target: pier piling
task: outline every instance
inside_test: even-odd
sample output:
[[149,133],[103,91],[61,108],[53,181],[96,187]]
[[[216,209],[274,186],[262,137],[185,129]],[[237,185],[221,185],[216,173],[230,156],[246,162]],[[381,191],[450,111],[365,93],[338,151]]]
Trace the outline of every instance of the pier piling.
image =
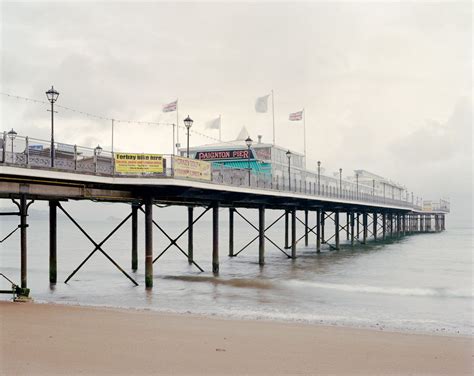
[[212,208],[212,242],[213,240],[212,249],[212,270],[214,274],[219,274],[219,206],[217,202]]
[[132,271],[136,271],[138,268],[138,213],[139,205],[135,204],[132,204],[131,231],[132,242],[131,249],[131,267]]
[[292,209],[291,212],[291,258],[295,259],[296,257],[296,209]]
[[234,215],[235,209],[233,208],[229,208],[229,257],[234,257]]
[[263,206],[259,207],[259,265],[264,265],[265,242],[265,209]]
[[152,197],[147,197],[145,201],[145,284],[146,288],[153,288],[153,201]]
[[318,254],[321,250],[321,209],[318,208],[316,211],[316,250]]
[[51,284],[56,284],[57,280],[57,201],[50,200],[49,203],[49,280]]
[[188,208],[188,258],[188,263],[191,264],[193,263],[193,223],[194,225],[193,212],[194,208],[190,205]]

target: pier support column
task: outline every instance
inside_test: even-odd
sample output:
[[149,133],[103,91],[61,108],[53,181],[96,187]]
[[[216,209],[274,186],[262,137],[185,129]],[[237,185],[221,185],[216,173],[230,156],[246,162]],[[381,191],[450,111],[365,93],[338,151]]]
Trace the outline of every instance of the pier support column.
[[219,274],[219,206],[217,202],[212,208],[212,224],[213,228],[212,233],[213,244],[212,249],[212,269],[214,274]]
[[27,289],[27,226],[28,228],[27,219],[27,215],[28,217],[27,211],[28,209],[26,197],[27,196],[23,195],[20,198],[20,239],[21,261],[21,289]]
[[147,197],[145,200],[145,284],[146,288],[153,288],[153,201],[152,197]]
[[335,211],[334,214],[335,220],[335,246],[336,250],[339,250],[340,242],[340,235],[339,216],[339,211]]
[[234,257],[234,213],[235,209],[233,208],[229,208],[229,257]]
[[350,228],[349,230],[350,224],[350,216],[349,212],[346,212],[346,240],[349,240],[350,238]]
[[52,284],[56,284],[57,280],[57,201],[49,201],[49,282]]
[[393,213],[390,213],[389,216],[389,222],[390,230],[389,234],[390,232],[390,237],[394,236],[393,235],[393,229],[394,231],[393,227],[394,223],[393,217]]
[[136,271],[138,268],[138,212],[139,206],[133,203],[132,206],[131,229],[132,242],[131,247],[131,267],[132,271]]
[[188,260],[189,264],[192,264],[193,260],[193,220],[194,222],[193,215],[193,209],[195,209],[191,206],[189,207],[188,208]]
[[285,210],[285,249],[289,249],[289,211],[287,210]]
[[397,237],[400,237],[401,233],[401,216],[400,214],[396,214],[397,225],[396,234],[397,232]]
[[359,239],[360,229],[360,213],[357,213],[356,218],[356,228],[357,232],[356,234],[356,238]]
[[365,211],[363,214],[363,244],[366,244],[368,232],[367,214]]
[[316,212],[316,249],[317,253],[319,253],[321,249],[321,209],[317,209]]
[[373,238],[375,242],[377,239],[377,226],[378,216],[376,212],[374,212],[373,215]]
[[355,228],[354,229],[355,223],[355,217],[354,212],[351,212],[350,215],[350,225],[351,229],[350,234],[351,232],[351,246],[354,246],[355,236],[354,232]]
[[259,265],[263,266],[264,264],[265,242],[265,209],[262,205],[260,208],[259,206]]
[[291,256],[294,260],[296,257],[296,209],[292,209],[291,212]]
[[325,222],[326,212],[323,210],[321,214],[321,243],[324,244],[325,242]]
[[385,240],[386,238],[386,213],[382,213],[382,239]]
[[445,231],[445,216],[443,213],[441,217],[442,219],[442,231]]
[[304,213],[305,219],[304,217],[305,223],[305,234],[304,232],[305,238],[305,247],[308,247],[309,241],[308,221],[308,210],[306,209],[305,208]]
[[406,230],[406,215],[404,214],[402,215],[401,216],[402,226],[401,231],[402,229],[402,235],[405,236]]
[[422,215],[420,215],[420,233],[423,233],[424,231],[424,216]]

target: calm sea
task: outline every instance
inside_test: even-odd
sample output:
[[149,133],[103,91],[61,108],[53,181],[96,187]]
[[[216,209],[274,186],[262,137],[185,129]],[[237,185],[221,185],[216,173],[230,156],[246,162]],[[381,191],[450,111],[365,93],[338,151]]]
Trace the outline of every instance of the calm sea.
[[[104,245],[104,249],[139,282],[140,286],[136,287],[116,269],[101,253],[97,252],[67,284],[62,283],[93,248],[91,243],[59,212],[58,267],[58,284],[51,288],[48,281],[48,223],[46,213],[36,212],[30,217],[28,267],[28,281],[32,297],[39,302],[45,302],[144,309],[166,312],[189,313],[222,316],[228,318],[241,318],[294,321],[393,330],[469,335],[473,335],[473,286],[472,282],[473,232],[469,222],[452,224],[447,219],[447,232],[409,236],[397,241],[355,246],[344,245],[340,251],[323,250],[320,254],[315,254],[315,237],[311,236],[308,248],[302,241],[298,244],[297,260],[290,260],[267,241],[266,264],[262,269],[258,264],[258,242],[254,243],[234,259],[228,257],[228,239],[227,210],[221,208],[220,253],[220,276],[215,278],[211,272],[211,231],[210,212],[195,225],[195,261],[206,271],[200,274],[174,246],[154,264],[154,289],[147,292],[144,287],[143,246],[143,218],[140,218],[139,270],[134,274],[130,269],[130,223],[121,229]],[[101,241],[129,210],[124,205],[109,218],[109,204],[87,205],[89,212],[81,211],[81,223],[96,241]],[[0,245],[0,271],[19,282],[19,231]],[[154,217],[173,238],[186,227],[186,209],[157,209]],[[256,231],[236,216],[235,233],[236,252],[256,235]],[[283,221],[268,231],[268,237],[283,246]],[[155,255],[169,244],[166,238],[155,230]],[[14,228],[16,219],[3,219],[0,228],[1,238]],[[256,224],[256,213],[243,210],[252,222]],[[277,212],[268,214],[267,225],[277,216]],[[185,235],[180,242],[184,250],[188,241]],[[85,221],[84,217],[105,219]],[[1,281],[0,288],[7,288],[8,284]],[[304,228],[298,225],[299,235]],[[0,299],[10,299],[4,294]]]

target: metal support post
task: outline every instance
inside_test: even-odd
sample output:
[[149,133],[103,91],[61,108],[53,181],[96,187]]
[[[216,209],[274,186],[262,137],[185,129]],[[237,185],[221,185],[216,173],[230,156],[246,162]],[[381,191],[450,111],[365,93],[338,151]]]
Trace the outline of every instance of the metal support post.
[[135,204],[132,204],[132,215],[131,220],[132,232],[131,261],[131,269],[135,272],[138,268],[138,213],[139,205]]
[[354,231],[355,221],[355,217],[354,212],[351,212],[350,215],[350,223],[351,231],[350,229],[351,237],[351,246],[354,246],[355,236]]
[[291,212],[291,256],[293,259],[296,258],[296,209],[292,209]]
[[219,274],[219,206],[217,202],[212,208],[212,237],[213,241],[212,250],[212,269],[214,274]]
[[406,228],[406,216],[404,213],[402,216],[401,214],[402,226],[402,235],[405,236]]
[[386,213],[383,213],[382,216],[382,239],[385,240],[386,238]]
[[57,281],[57,201],[49,201],[49,280],[51,284],[55,284]]
[[368,232],[368,225],[367,218],[367,214],[365,211],[363,214],[363,239],[362,243],[365,244],[366,244]]
[[360,229],[360,213],[357,213],[356,218],[356,228],[357,232],[356,234],[356,238],[359,239]]
[[325,242],[325,222],[326,212],[324,211],[322,211],[321,218],[321,243],[324,244]]
[[350,238],[350,229],[349,231],[350,223],[350,216],[349,212],[346,212],[346,240],[349,240]]
[[389,216],[390,231],[390,235],[392,238],[393,234],[393,223],[394,225],[393,217],[393,213],[390,213]]
[[265,209],[263,206],[259,207],[259,265],[264,265],[265,242]]
[[153,200],[151,196],[148,196],[145,201],[145,284],[146,288],[153,288]]
[[397,229],[396,228],[397,237],[400,237],[401,233],[401,216],[400,214],[396,214],[397,224],[396,223]]
[[234,215],[235,209],[233,208],[229,208],[229,257],[234,257]]
[[22,195],[20,198],[20,236],[21,258],[21,289],[27,289],[27,226],[28,228],[27,219],[27,203],[26,196]]
[[189,264],[193,264],[193,225],[194,221],[193,216],[193,211],[194,207],[190,206],[188,208],[188,260]]
[[308,247],[309,241],[308,220],[308,210],[306,209],[304,210],[305,220],[305,231],[304,235],[305,241],[305,247]]
[[316,249],[317,253],[319,253],[321,249],[321,209],[317,209],[316,212]]
[[340,227],[339,224],[339,211],[335,211],[334,214],[335,220],[334,218],[335,226],[335,249],[338,250],[339,250],[340,241],[339,234]]
[[378,216],[376,212],[374,212],[373,215],[373,236],[375,242],[377,239],[377,226]]
[[287,210],[285,210],[285,249],[288,249],[289,247],[289,211]]

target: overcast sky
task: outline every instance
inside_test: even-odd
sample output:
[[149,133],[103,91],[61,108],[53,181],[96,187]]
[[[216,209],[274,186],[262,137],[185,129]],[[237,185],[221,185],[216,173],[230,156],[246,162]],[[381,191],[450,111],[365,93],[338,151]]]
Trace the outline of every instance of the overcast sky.
[[[320,159],[330,173],[342,167],[346,175],[356,168],[363,168],[400,182],[425,198],[451,197],[454,206],[470,210],[461,200],[472,202],[472,3],[389,2],[225,3],[101,2],[31,3],[1,2],[1,92],[45,100],[44,92],[53,84],[60,93],[58,104],[109,117],[149,121],[175,122],[175,113],[163,114],[160,106],[179,97],[180,119],[189,114],[195,121],[194,128],[217,138],[217,131],[203,129],[205,122],[222,114],[224,139],[233,140],[244,124],[254,139],[261,133],[266,141],[271,141],[271,114],[255,114],[254,99],[275,90],[276,143],[299,151],[303,150],[302,124],[288,121],[288,113],[306,108],[308,165]],[[3,130],[14,128],[19,134],[49,139],[50,121],[46,106],[0,97]],[[65,142],[110,148],[110,123],[59,110],[56,119],[56,140]],[[118,123],[116,129],[116,149],[134,152],[171,152],[171,131],[170,127]],[[210,143],[208,139],[193,135],[191,144]]]

